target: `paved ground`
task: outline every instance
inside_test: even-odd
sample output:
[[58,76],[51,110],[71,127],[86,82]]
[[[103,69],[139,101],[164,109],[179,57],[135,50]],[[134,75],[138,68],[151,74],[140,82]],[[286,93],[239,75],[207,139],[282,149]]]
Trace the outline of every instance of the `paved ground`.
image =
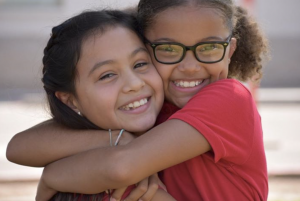
[[[299,144],[300,140],[300,136],[298,133],[300,129],[300,89],[293,89],[288,90],[272,89],[261,89],[259,96],[259,100],[258,107],[262,117],[265,144],[268,163],[268,169],[270,177],[270,188],[269,201],[278,201],[282,200],[289,201],[300,201],[300,148]],[[5,101],[0,99],[0,201],[25,201],[34,200],[34,198],[37,181],[42,170],[39,168],[33,168],[16,165],[11,163],[6,160],[5,153],[6,147],[8,142],[14,134],[31,126],[48,118],[44,105],[41,103],[43,99],[40,94],[29,94],[13,101]]]
[[[268,201],[300,201],[300,191],[299,193],[300,185],[300,177],[270,177],[269,182],[270,192]],[[33,201],[35,196],[36,188],[38,181],[20,181],[18,182],[0,182],[0,201]]]

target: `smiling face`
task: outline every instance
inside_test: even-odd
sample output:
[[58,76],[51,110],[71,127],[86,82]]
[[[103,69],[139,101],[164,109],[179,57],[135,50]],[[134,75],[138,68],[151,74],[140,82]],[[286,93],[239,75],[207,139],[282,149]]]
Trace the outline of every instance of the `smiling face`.
[[[168,9],[158,14],[151,25],[147,29],[145,33],[146,38],[152,43],[171,42],[175,42],[180,43],[186,46],[192,46],[200,42],[217,41],[225,41],[231,34],[220,15],[217,11],[211,8],[184,6],[177,7]],[[185,56],[181,62],[174,64],[163,64],[156,61],[152,50],[149,45],[147,45],[151,54],[153,62],[163,80],[165,97],[168,101],[181,108],[198,92],[205,86],[220,79],[226,78],[228,73],[228,67],[230,60],[235,48],[236,41],[233,37],[222,61],[211,64],[200,63],[195,57],[193,51],[187,51]]]
[[123,129],[133,132],[143,132],[151,128],[154,124],[163,102],[163,97],[162,81],[153,64],[147,50],[135,33],[123,27],[108,28],[103,34],[98,33],[87,38],[83,43],[80,58],[77,67],[78,74],[75,85],[77,96],[72,98],[73,110],[80,111],[82,115],[98,126],[104,129]]

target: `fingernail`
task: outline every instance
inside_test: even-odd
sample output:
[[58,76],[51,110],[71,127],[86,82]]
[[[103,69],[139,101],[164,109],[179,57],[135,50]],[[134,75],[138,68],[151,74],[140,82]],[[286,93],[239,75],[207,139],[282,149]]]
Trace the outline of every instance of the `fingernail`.
[[110,198],[110,201],[119,201],[114,198]]

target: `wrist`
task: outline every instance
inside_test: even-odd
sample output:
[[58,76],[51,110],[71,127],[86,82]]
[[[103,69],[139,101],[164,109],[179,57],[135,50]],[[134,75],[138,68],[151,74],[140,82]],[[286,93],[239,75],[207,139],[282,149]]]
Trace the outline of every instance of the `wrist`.
[[[127,144],[136,138],[137,136],[134,135],[124,130],[121,137],[119,138],[118,145],[125,145]],[[112,140],[112,146],[114,146],[116,141],[117,141],[119,135],[121,130],[111,130]],[[110,144],[110,140],[108,144],[109,146]],[[109,136],[109,131],[107,135]]]

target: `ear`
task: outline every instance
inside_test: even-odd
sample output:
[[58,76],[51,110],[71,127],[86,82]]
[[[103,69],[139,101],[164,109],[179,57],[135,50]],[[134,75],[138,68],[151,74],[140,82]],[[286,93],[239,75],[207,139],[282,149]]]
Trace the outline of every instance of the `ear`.
[[77,113],[79,112],[78,105],[78,104],[76,100],[72,94],[64,92],[56,91],[55,94],[56,97],[63,103],[72,109]]
[[232,38],[230,42],[229,59],[230,58],[231,58],[236,49],[237,41],[237,39],[236,38]]

